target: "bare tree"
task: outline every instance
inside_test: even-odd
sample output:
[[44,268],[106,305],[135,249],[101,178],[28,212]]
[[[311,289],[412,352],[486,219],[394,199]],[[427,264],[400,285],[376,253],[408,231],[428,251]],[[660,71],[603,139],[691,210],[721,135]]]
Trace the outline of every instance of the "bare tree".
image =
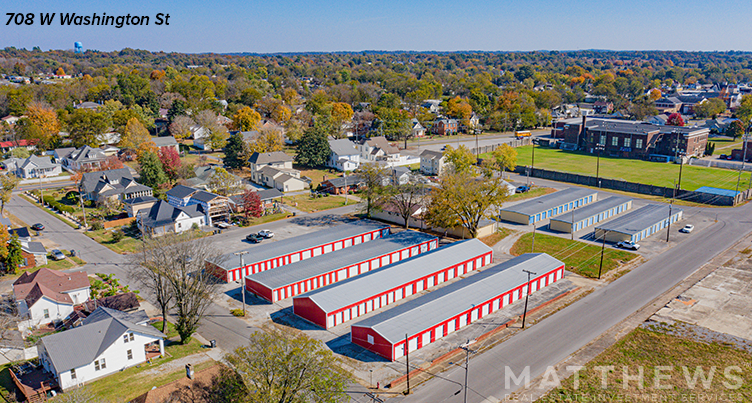
[[424,189],[422,185],[410,182],[406,183],[407,184],[398,185],[393,188],[393,192],[388,201],[395,210],[396,213],[403,219],[405,228],[409,228],[409,220],[416,210],[423,202]]
[[[193,230],[180,234],[169,234],[145,240],[144,263],[141,277],[146,281],[152,281],[148,288],[161,290],[167,308],[172,301],[177,319],[175,326],[182,343],[187,343],[198,327],[212,301],[218,286],[218,280],[204,269],[206,260],[216,262],[221,261],[221,254],[214,246],[209,238],[201,238]],[[150,270],[151,274],[145,272]]]
[[132,275],[136,281],[140,284],[143,290],[152,295],[162,314],[163,319],[162,332],[166,333],[167,315],[168,311],[174,298],[171,286],[164,272],[158,268],[164,267],[167,260],[174,260],[172,254],[168,257],[166,253],[170,249],[166,248],[162,248],[160,244],[167,239],[155,238],[153,239],[145,240],[143,244],[144,248],[143,252],[138,255],[132,255],[132,261],[134,269]]
[[383,183],[388,179],[386,169],[370,162],[361,164],[357,173],[358,177],[363,183],[362,189],[360,194],[361,204],[361,211],[368,217],[379,210],[382,202],[386,194],[386,188]]

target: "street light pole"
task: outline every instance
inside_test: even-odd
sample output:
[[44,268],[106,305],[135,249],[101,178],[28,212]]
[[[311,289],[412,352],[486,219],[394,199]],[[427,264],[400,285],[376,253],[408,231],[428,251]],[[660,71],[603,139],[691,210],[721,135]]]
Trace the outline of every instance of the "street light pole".
[[599,143],[597,145],[596,143],[597,156],[597,160],[596,179],[596,183],[599,188],[600,188],[599,166],[600,160],[600,156],[601,152],[604,148],[604,146]]
[[600,259],[599,270],[598,275],[598,279],[602,278],[601,277],[603,264],[603,260],[605,249],[606,233],[607,235],[608,230],[604,230],[602,238],[602,247]]
[[528,277],[527,284],[527,290],[524,309],[523,314],[522,323],[522,327],[524,330],[525,325],[527,306],[528,308],[528,301],[530,293],[530,279],[531,275],[537,274],[533,272],[528,270],[523,270],[523,272],[527,273]]
[[676,186],[674,186],[673,192],[673,196],[670,202],[669,207],[668,221],[667,228],[667,235],[666,242],[669,243],[670,237],[671,220],[672,214],[672,207],[676,194]]
[[535,147],[535,142],[531,137],[532,153],[531,162],[531,166],[529,170],[528,169],[527,181],[527,185],[529,188],[530,184],[530,178],[532,171],[534,168]]
[[536,230],[536,225],[535,218],[533,218],[534,220],[533,227],[531,251],[531,253],[534,253],[535,240]]
[[[245,278],[241,276],[241,293],[242,298],[243,310],[243,317],[247,316],[246,315],[245,289],[244,279]],[[244,255],[250,252],[246,251],[239,251],[241,252],[236,252],[233,254],[240,257],[240,265],[241,275],[244,269],[244,260],[243,255]]]
[[468,381],[469,363],[469,354],[476,351],[469,350],[469,346],[476,341],[474,340],[469,340],[464,344],[459,347],[466,352],[465,367],[464,390],[464,400],[463,398],[464,403],[467,403],[467,385]]

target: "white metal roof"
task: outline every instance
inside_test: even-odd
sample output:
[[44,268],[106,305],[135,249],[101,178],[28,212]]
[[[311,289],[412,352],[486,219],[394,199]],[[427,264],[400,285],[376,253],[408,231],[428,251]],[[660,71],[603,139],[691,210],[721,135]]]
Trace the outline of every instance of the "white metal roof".
[[406,335],[413,336],[442,322],[517,287],[526,284],[527,274],[521,270],[529,270],[541,275],[564,265],[562,262],[544,253],[525,254],[500,264],[484,269],[480,272],[418,297],[352,325],[354,327],[371,328],[393,344],[403,340]]
[[[369,221],[362,220],[343,224],[287,239],[274,242],[263,242],[246,249],[247,253],[243,258],[245,266],[277,257],[304,250],[346,238],[369,232],[378,229],[388,228],[390,226]],[[224,270],[233,270],[240,267],[240,256],[229,253],[212,262]]]
[[492,249],[477,239],[471,239],[451,244],[417,256],[359,275],[295,297],[293,298],[309,298],[325,312],[332,312],[396,288],[438,271],[461,263],[492,251]]
[[271,289],[276,289],[326,273],[394,252],[436,238],[431,235],[414,231],[403,231],[387,237],[374,240],[287,265],[246,276],[246,278]]
[[[669,215],[669,206],[665,205],[656,205],[650,204],[608,222],[599,225],[594,228],[604,230],[632,235],[642,231],[664,220],[668,219]],[[682,212],[680,208],[672,207],[671,212],[672,216]]]
[[579,188],[568,188],[550,194],[539,197],[508,207],[502,208],[501,211],[515,212],[520,214],[531,215],[535,215],[556,207],[566,204],[587,196],[597,194],[594,190]]
[[559,221],[568,224],[573,224],[572,215],[574,215],[574,221],[575,223],[592,217],[628,202],[632,200],[631,198],[621,197],[611,197],[589,204],[577,209],[575,209],[573,213],[569,212],[561,215],[556,218],[552,218],[552,221]]

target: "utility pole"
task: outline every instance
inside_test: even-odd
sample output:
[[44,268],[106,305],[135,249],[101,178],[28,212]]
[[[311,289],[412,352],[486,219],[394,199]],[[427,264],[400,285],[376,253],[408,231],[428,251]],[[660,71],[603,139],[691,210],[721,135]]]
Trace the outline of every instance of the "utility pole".
[[[746,155],[747,151],[746,150],[747,146],[748,134],[745,134],[743,138],[743,145],[742,162],[741,167],[740,167],[738,176],[736,188],[736,194],[738,194],[740,183],[741,174],[744,168],[746,160]],[[748,128],[747,131],[748,133]]]
[[668,221],[667,230],[667,235],[666,242],[668,243],[670,239],[671,218],[672,216],[672,207],[676,194],[676,186],[674,186],[673,192],[673,196],[670,202],[669,207]]
[[250,252],[247,251],[239,251],[241,252],[236,252],[233,254],[240,257],[241,285],[241,292],[243,308],[243,317],[247,316],[246,315],[245,289],[244,278],[242,275],[244,268],[244,260],[243,255],[244,255]]
[[575,217],[574,212],[576,207],[574,202],[572,206],[571,219],[572,224],[571,231],[571,239],[574,240],[575,226]]
[[406,395],[410,395],[410,380],[409,373],[410,375],[409,360],[409,350],[408,339],[408,335],[406,332],[405,337],[405,345],[404,350],[405,348],[406,364],[406,378],[407,388]]
[[347,177],[347,170],[344,170],[344,180],[345,187],[344,185],[345,192],[345,205],[349,204],[348,203],[348,194]]
[[600,188],[600,184],[599,169],[599,164],[601,151],[605,148],[605,146],[599,143],[597,145],[596,143],[597,159],[596,179],[596,183],[599,188]]
[[598,275],[598,279],[602,278],[601,277],[603,264],[603,260],[605,249],[606,233],[607,235],[608,230],[604,230],[603,232],[602,239],[602,247],[600,259],[599,270]]
[[465,367],[464,391],[464,403],[467,403],[467,389],[469,366],[469,356],[470,352],[475,353],[475,351],[469,349],[469,346],[475,342],[475,340],[468,340],[466,343],[460,346],[460,349],[462,349],[466,352]]
[[[536,230],[536,223],[534,220],[533,226],[533,232],[531,249],[531,253],[534,253],[535,240]],[[535,218],[533,218],[534,219],[535,221]]]
[[79,187],[79,197],[81,205],[83,218],[84,224],[84,231],[87,231],[88,226],[87,225],[86,218],[86,214],[84,204],[82,197],[82,190],[80,184]]
[[531,136],[532,153],[531,162],[531,166],[529,170],[528,169],[527,181],[527,185],[529,188],[530,184],[530,177],[534,168],[535,146],[535,141]]
[[523,272],[527,273],[528,277],[527,284],[527,290],[524,309],[523,313],[522,326],[523,330],[525,326],[525,325],[527,306],[528,308],[528,301],[530,293],[530,279],[531,275],[537,274],[533,272],[528,270],[523,270]]

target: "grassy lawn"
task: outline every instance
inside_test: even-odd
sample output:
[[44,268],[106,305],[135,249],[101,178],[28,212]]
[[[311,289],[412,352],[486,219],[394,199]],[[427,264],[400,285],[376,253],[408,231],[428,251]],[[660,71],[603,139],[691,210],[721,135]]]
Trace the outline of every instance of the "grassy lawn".
[[[92,393],[105,401],[128,401],[144,393],[155,386],[161,386],[185,376],[185,371],[182,365],[174,370],[156,375],[143,373],[161,365],[180,358],[203,351],[201,343],[194,339],[185,345],[178,343],[179,338],[172,324],[168,323],[167,335],[169,339],[165,341],[165,347],[166,357],[154,360],[152,364],[145,363],[134,367],[129,368],[87,385],[87,389]],[[193,367],[195,371],[217,364],[211,360]],[[161,331],[161,322],[156,322],[153,326]]]
[[301,172],[301,177],[305,176],[312,180],[311,187],[314,189],[322,182],[326,179],[323,178],[330,179],[342,176],[341,172],[331,169],[312,169],[305,167],[297,165],[293,165],[293,168]]
[[[345,206],[345,198],[341,196],[330,196],[326,197],[312,198],[308,195],[298,195],[289,197],[287,195],[284,199],[284,203],[289,206],[293,206],[302,211],[308,212],[312,212]],[[353,204],[357,203],[353,198],[349,198],[348,204]]]
[[257,218],[250,219],[246,226],[253,226],[275,221],[286,218],[288,215],[288,213],[279,213],[275,214],[271,214]]
[[[561,385],[539,400],[543,402],[681,402],[719,401],[730,402],[752,401],[752,374],[749,370],[749,364],[752,357],[749,353],[718,343],[705,343],[642,328],[637,328],[586,365],[578,374],[579,385],[575,389],[573,376],[563,381]],[[644,388],[639,388],[637,379],[625,382],[625,369],[629,376],[636,376],[641,367],[644,371],[643,382]],[[695,386],[691,387],[689,382],[694,376],[699,374],[698,367],[703,369],[707,383],[703,383],[702,378],[697,376]],[[666,376],[659,381],[663,389],[656,387],[656,366],[667,366],[658,374]],[[731,366],[736,366],[737,370],[729,370],[727,377],[723,372]],[[602,374],[605,374],[606,388],[602,388]],[[723,384],[740,386],[732,390]],[[613,366],[612,370],[595,368]],[[711,368],[715,368],[715,376],[712,375]]]
[[[11,362],[6,364],[0,365],[0,394],[6,398],[10,392],[16,391],[16,388],[11,376],[10,372]],[[23,396],[19,396],[20,399]]]
[[733,149],[742,148],[743,142],[741,137],[735,140],[731,138],[718,137],[716,138],[709,138],[709,142],[715,144],[715,151],[714,155],[726,154],[730,154]]
[[42,267],[48,268],[54,270],[66,270],[74,268],[85,264],[87,263],[78,257],[73,257],[64,251],[62,252],[66,255],[66,259],[61,260],[57,261],[53,260],[49,255],[48,258],[48,264],[34,269],[35,270]]
[[503,239],[517,231],[508,228],[502,227],[495,233],[486,237],[479,238],[479,240],[490,247],[491,247]]
[[555,189],[546,187],[535,187],[527,192],[523,193],[516,193],[510,196],[506,200],[506,202],[518,201],[537,197],[552,193],[556,191]]
[[[600,161],[600,173],[601,177],[666,187],[671,187],[678,178],[679,164],[651,162],[633,159],[616,158],[601,156]],[[595,176],[596,172],[597,156],[581,152],[572,152],[542,147],[536,147],[535,167],[559,171]],[[693,190],[703,186],[709,186],[718,188],[735,189],[738,171],[726,169],[684,165],[681,185],[682,189]],[[518,147],[518,165],[531,165],[531,146]],[[750,174],[742,174],[740,188],[746,189],[749,181]]]
[[140,240],[126,234],[126,235],[120,242],[114,243],[112,236],[112,229],[108,230],[104,230],[88,231],[84,233],[97,242],[109,248],[115,252],[120,254],[127,253],[133,253],[139,250],[143,246]]
[[[535,253],[545,252],[565,263],[567,270],[591,278],[597,278],[600,260],[601,247],[581,242],[544,234],[537,233],[535,237]],[[604,274],[637,257],[634,253],[611,248],[607,248],[604,253],[602,274]],[[511,247],[511,254],[516,256],[532,251],[532,233],[526,233]]]

